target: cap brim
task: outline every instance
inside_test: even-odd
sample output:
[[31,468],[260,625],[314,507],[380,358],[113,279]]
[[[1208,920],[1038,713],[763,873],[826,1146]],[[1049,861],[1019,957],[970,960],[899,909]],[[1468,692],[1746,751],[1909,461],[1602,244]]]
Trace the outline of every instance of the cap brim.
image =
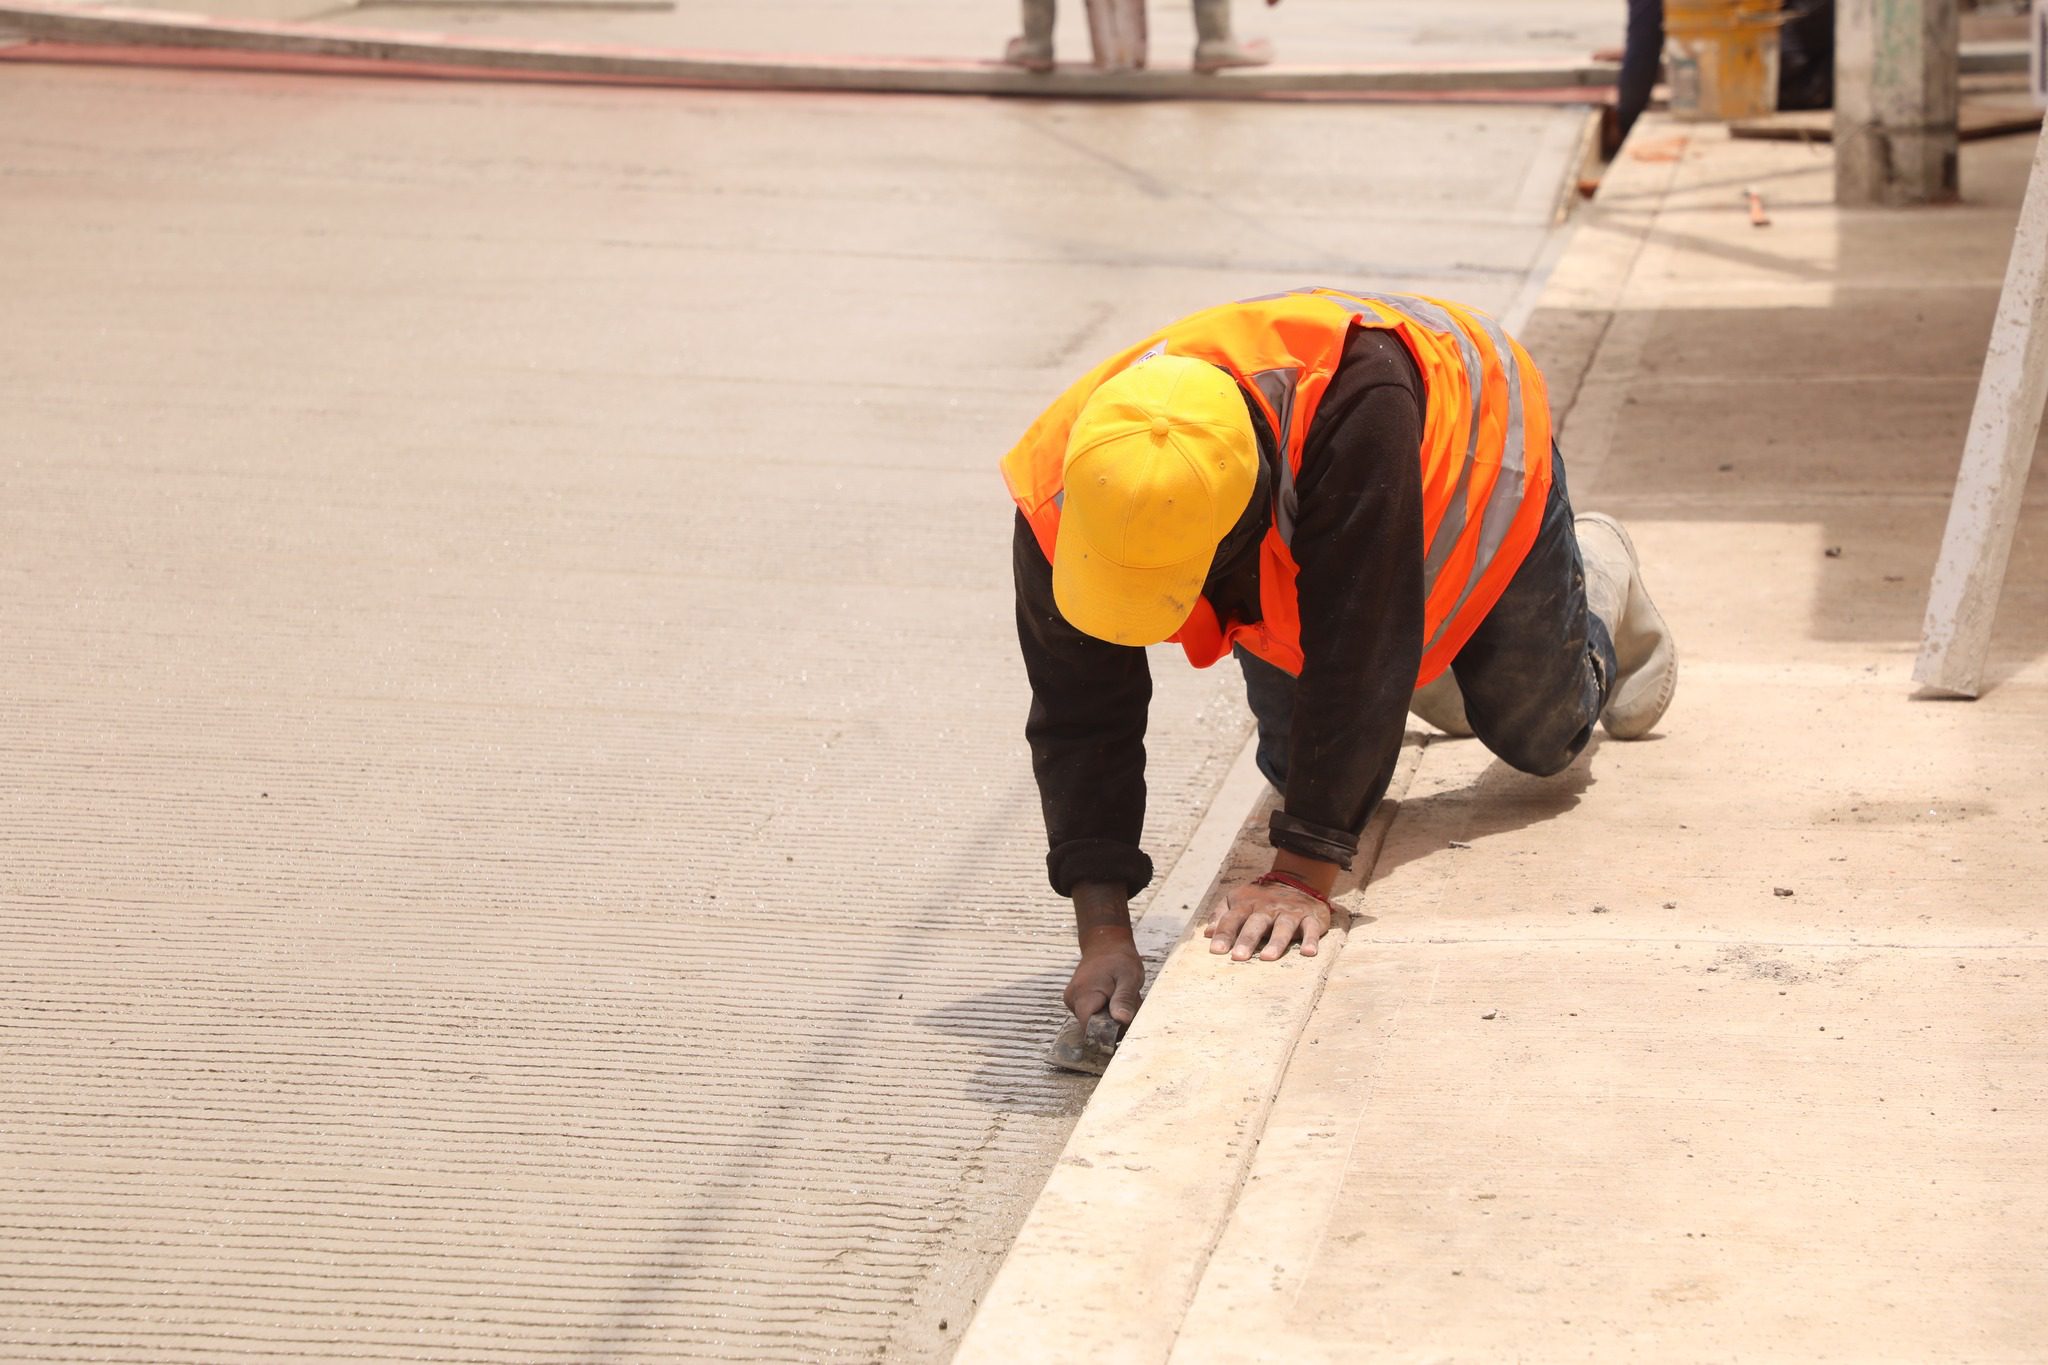
[[1057,535],[1052,568],[1054,600],[1062,616],[1082,633],[1118,645],[1145,646],[1162,642],[1177,632],[1193,612],[1214,557],[1214,546],[1177,565],[1137,568],[1118,565],[1095,552],[1069,519],[1063,518]]

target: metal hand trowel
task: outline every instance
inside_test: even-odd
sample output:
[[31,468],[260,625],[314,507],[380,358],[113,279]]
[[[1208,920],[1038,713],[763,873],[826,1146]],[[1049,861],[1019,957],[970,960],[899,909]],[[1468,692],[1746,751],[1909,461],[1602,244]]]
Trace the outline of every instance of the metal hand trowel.
[[1048,1061],[1057,1068],[1089,1074],[1103,1074],[1127,1028],[1104,1011],[1085,1020],[1071,1016],[1057,1033],[1048,1051]]

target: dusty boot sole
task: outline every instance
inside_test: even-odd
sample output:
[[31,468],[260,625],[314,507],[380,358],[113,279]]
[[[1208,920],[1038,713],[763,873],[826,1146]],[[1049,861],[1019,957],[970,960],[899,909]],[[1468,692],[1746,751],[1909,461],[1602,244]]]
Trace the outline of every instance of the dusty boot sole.
[[1449,736],[1463,738],[1475,734],[1467,716],[1464,700],[1453,674],[1448,669],[1435,679],[1415,691],[1411,698],[1410,713]]
[[1601,513],[1582,513],[1575,520],[1597,523],[1611,530],[1622,543],[1630,563],[1630,576],[1621,620],[1612,631],[1619,673],[1601,717],[1603,728],[1616,740],[1634,740],[1648,734],[1663,717],[1675,694],[1677,667],[1675,644],[1667,622],[1649,596],[1642,580],[1639,556],[1625,527],[1613,518]]

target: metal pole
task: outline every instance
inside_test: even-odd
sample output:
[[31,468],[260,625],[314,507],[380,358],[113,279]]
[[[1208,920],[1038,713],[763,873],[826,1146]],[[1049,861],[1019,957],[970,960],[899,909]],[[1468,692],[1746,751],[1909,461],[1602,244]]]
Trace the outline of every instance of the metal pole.
[[1958,193],[1958,21],[1956,0],[1841,0],[1837,12],[1834,136],[1837,203],[1847,206],[1924,204],[1954,201]]

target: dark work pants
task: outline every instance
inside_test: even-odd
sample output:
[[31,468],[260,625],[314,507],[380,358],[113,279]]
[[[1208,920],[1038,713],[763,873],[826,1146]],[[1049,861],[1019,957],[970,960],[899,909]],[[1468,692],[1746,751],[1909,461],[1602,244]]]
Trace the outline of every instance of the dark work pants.
[[[1451,663],[1474,733],[1490,751],[1520,771],[1546,777],[1567,768],[1588,743],[1616,671],[1614,648],[1607,627],[1587,610],[1584,579],[1562,458],[1553,452],[1553,484],[1535,542],[1503,594]],[[1259,725],[1258,764],[1276,788],[1285,792],[1296,679],[1284,671],[1239,648],[1235,653],[1245,676],[1248,701]]]
[[1665,41],[1663,0],[1628,0],[1626,34],[1621,68],[1618,79],[1617,124],[1619,135],[1624,138],[1633,124],[1646,108],[1659,71]]

